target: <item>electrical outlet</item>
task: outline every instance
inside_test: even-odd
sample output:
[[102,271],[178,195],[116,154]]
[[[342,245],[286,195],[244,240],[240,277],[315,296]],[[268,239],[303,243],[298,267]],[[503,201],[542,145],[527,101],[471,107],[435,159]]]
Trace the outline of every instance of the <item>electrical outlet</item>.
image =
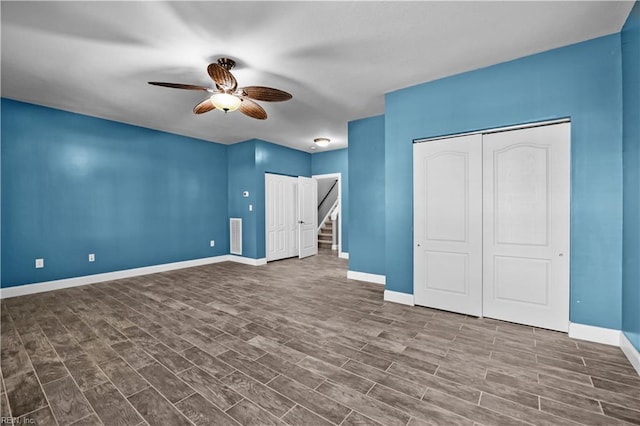
[[253,205],[251,204],[249,204],[249,211],[253,211]]
[[95,255],[94,253],[90,253],[88,256],[88,261],[90,262],[94,262],[95,260]]
[[42,258],[37,258],[39,259],[35,259],[35,268],[44,268],[44,259]]
[[210,247],[215,247],[215,240],[211,240],[210,243]]

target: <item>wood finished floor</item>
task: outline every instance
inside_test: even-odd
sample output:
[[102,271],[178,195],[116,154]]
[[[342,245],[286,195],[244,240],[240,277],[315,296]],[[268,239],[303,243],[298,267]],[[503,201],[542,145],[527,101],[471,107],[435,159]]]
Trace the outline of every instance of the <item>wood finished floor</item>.
[[492,425],[530,424],[549,425],[579,424],[596,425],[640,424],[640,379],[618,348],[569,339],[565,334],[502,322],[383,302],[383,286],[345,279],[347,262],[325,254],[304,260],[292,259],[255,267],[232,263],[223,263],[2,300],[1,321],[1,415],[34,419],[32,424],[87,425],[191,425],[278,425],[423,425],[427,424]]

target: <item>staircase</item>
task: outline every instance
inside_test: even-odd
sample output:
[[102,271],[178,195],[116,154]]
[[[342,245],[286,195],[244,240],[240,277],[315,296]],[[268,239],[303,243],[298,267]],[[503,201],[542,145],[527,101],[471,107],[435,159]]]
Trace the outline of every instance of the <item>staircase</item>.
[[333,221],[328,220],[323,226],[318,234],[318,249],[321,250],[325,249],[332,250],[333,226]]

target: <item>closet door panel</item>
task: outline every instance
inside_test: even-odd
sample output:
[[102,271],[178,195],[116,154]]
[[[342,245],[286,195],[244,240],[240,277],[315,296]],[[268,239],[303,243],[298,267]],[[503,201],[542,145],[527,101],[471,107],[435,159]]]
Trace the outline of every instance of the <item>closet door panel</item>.
[[297,238],[297,178],[266,173],[265,178],[265,202],[266,256],[268,262],[298,255]]
[[483,314],[488,317],[562,331],[568,331],[569,279],[569,124],[551,125],[483,135]]
[[482,209],[481,135],[473,135],[414,144],[414,296],[415,304],[477,316],[482,314],[482,228],[481,221]]

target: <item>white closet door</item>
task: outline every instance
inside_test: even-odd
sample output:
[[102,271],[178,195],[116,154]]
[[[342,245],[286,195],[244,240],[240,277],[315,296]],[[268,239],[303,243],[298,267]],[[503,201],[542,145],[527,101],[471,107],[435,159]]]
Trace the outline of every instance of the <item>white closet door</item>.
[[298,200],[299,244],[299,258],[302,258],[318,254],[317,229],[317,182],[314,178],[298,177]]
[[269,174],[265,174],[265,201],[266,257],[268,262],[298,255],[297,248],[297,195],[296,191],[297,179],[292,177]]
[[414,298],[415,304],[477,316],[482,314],[482,137],[480,134],[414,144]]
[[570,123],[552,125],[490,134],[483,136],[483,234],[483,314],[488,317],[562,331],[568,331],[569,313],[569,251]]

